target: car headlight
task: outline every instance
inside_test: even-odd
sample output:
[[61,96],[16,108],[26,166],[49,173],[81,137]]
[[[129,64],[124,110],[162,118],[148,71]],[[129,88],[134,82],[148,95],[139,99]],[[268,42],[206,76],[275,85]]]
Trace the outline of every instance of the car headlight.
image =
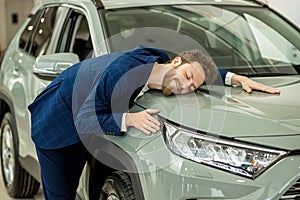
[[187,159],[221,169],[236,174],[252,178],[256,177],[273,164],[284,156],[287,152],[244,143],[227,140],[210,134],[202,134],[198,132],[179,127],[168,122],[164,122],[164,131],[165,141],[169,149],[176,154]]

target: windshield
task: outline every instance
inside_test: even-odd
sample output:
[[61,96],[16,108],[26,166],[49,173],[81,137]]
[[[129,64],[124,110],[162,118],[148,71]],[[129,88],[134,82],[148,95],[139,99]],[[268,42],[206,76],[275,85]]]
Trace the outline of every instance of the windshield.
[[108,29],[109,44],[111,51],[121,51],[133,48],[140,44],[148,46],[160,48],[166,50],[172,59],[179,51],[190,49],[200,48],[206,51],[213,59],[218,67],[229,70],[236,73],[252,76],[260,75],[293,74],[299,74],[300,56],[300,41],[299,32],[278,16],[266,8],[230,6],[196,5],[184,5],[180,6],[163,6],[123,9],[108,11],[104,14]]

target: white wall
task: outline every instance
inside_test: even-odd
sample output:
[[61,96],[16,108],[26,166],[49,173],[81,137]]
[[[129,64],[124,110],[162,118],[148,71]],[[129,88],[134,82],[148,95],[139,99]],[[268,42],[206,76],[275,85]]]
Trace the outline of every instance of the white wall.
[[300,5],[300,0],[264,0],[268,5],[279,12],[285,16],[289,19],[299,27],[300,27],[300,15],[299,11]]
[[[40,0],[0,0],[0,43],[1,49],[5,49],[7,46],[9,42],[15,33],[23,23],[26,18],[30,13],[32,9],[33,5],[37,4]],[[17,23],[12,23],[12,14],[17,14]]]
[[6,17],[5,6],[5,2],[4,0],[0,0],[0,30],[3,30],[1,31],[0,32],[0,48],[3,49],[6,47],[6,31],[3,31],[7,29],[5,27],[6,25]]

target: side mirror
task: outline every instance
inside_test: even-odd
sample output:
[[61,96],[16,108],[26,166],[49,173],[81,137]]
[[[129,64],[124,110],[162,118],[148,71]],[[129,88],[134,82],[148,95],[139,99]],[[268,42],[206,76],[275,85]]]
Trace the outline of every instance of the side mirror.
[[41,79],[48,80],[52,80],[56,77],[64,70],[76,63],[80,62],[79,58],[76,54],[72,53],[55,53],[57,54],[42,55],[37,58],[33,67],[33,73],[39,77]]

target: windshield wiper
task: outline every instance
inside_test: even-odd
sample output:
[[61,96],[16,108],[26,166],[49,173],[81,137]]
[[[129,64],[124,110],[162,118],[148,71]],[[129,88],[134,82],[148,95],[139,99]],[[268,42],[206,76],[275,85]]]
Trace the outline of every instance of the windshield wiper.
[[254,74],[252,73],[239,73],[237,74],[249,77],[264,77],[269,76],[267,77],[272,76],[284,76],[295,75],[299,74],[299,72],[297,73],[289,73],[273,72],[262,72]]
[[257,67],[252,69],[255,69],[255,72],[251,72],[248,70],[241,70],[237,72],[234,71],[234,69],[230,69],[237,74],[242,75],[249,77],[254,77],[273,76],[282,76],[295,75],[299,75],[300,73],[300,65],[289,65],[287,66],[276,66],[275,68],[269,67]]

